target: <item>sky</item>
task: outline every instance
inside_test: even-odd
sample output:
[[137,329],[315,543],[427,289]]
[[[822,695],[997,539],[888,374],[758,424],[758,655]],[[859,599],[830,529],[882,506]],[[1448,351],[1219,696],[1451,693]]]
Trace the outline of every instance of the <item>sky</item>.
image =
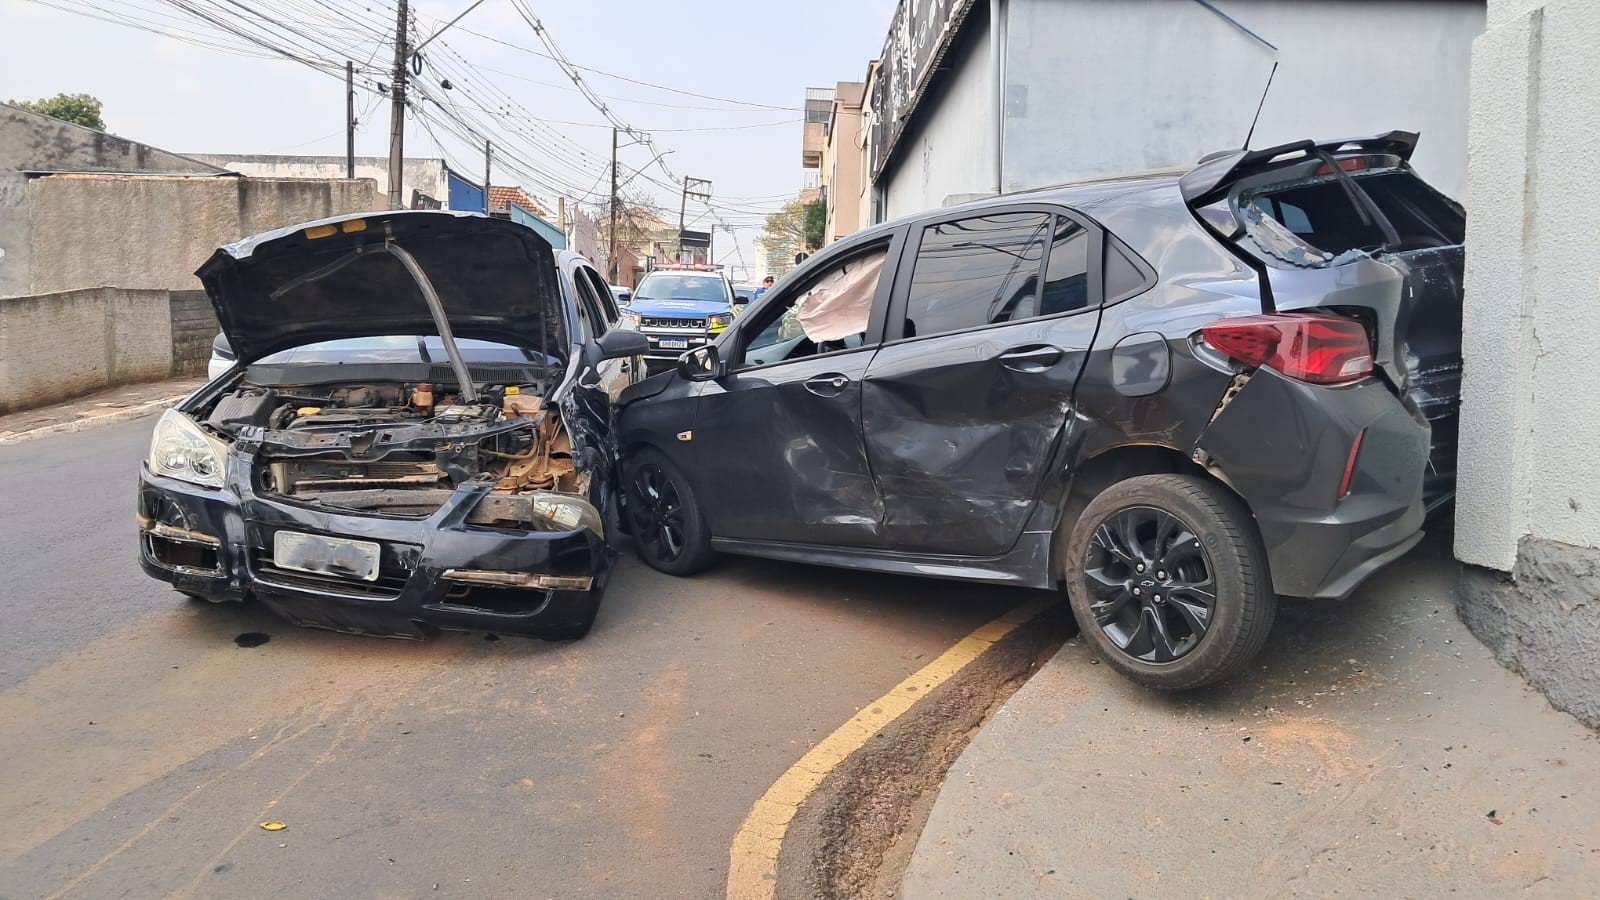
[[[548,54],[516,3],[531,11],[601,102],[626,124],[649,133],[671,175],[711,179],[714,213],[690,201],[691,228],[706,228],[718,214],[739,233],[737,246],[716,235],[718,263],[754,263],[760,219],[802,188],[801,121],[804,89],[862,80],[884,42],[896,0],[712,0],[676,6],[641,0],[486,0],[422,51],[420,115],[407,117],[406,156],[443,158],[474,183],[482,179],[483,147],[440,106],[453,103],[455,116],[493,124],[500,139],[494,184],[518,184],[551,204],[559,193],[593,207],[608,191],[611,126]],[[103,117],[111,133],[179,153],[344,154],[343,59],[357,64],[357,155],[388,155],[389,101],[375,86],[391,81],[393,0],[0,0],[0,31],[8,40],[0,61],[0,100],[30,100],[62,93],[89,93],[104,102]],[[184,11],[188,5],[231,23],[267,10],[279,33],[336,74],[274,55]],[[472,0],[415,0],[416,32],[426,37],[469,6]],[[658,165],[631,180],[623,194],[641,191],[675,215],[679,197]],[[654,151],[639,144],[620,150],[622,179],[651,163]],[[89,17],[86,13],[141,23],[163,35]]]

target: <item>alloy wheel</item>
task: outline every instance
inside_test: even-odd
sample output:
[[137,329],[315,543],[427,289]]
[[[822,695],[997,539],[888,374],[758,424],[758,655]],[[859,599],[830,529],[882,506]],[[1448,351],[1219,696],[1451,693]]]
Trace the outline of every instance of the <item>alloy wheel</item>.
[[1120,652],[1135,660],[1156,664],[1169,663],[1184,657],[1198,645],[1210,627],[1216,607],[1216,584],[1212,562],[1192,527],[1168,511],[1148,506],[1131,506],[1110,513],[1098,523],[1088,544],[1083,571],[1095,623]]
[[684,508],[679,492],[669,476],[658,464],[646,463],[635,471],[630,487],[631,495],[629,507],[633,522],[635,536],[655,559],[664,562],[675,560],[682,554],[685,546]]

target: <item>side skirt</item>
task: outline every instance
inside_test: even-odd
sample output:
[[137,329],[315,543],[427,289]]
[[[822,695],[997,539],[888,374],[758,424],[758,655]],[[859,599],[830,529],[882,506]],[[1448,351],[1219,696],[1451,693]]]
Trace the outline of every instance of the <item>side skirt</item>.
[[1056,589],[1056,579],[1050,571],[1051,534],[1047,532],[1025,532],[1010,551],[998,557],[969,557],[913,554],[881,549],[855,548],[722,538],[712,538],[711,547],[725,553],[869,571],[1032,588]]

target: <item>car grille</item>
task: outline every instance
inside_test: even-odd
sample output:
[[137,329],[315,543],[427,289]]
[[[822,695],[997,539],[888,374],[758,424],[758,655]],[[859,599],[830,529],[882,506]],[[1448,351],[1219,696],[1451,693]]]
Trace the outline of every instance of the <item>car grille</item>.
[[641,327],[646,328],[704,329],[707,325],[705,318],[679,318],[641,317]]
[[400,595],[409,578],[409,572],[380,564],[379,577],[371,582],[350,578],[277,568],[274,564],[272,550],[256,548],[252,552],[252,562],[256,575],[266,582],[358,597],[377,599],[394,599]]

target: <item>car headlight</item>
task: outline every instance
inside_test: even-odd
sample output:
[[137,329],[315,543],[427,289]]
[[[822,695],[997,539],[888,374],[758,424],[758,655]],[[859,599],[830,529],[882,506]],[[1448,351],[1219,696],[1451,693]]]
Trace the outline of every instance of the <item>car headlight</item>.
[[733,317],[733,313],[718,313],[708,315],[707,318],[708,329],[712,331],[719,331],[725,329],[732,321]]
[[168,409],[158,420],[153,433],[147,465],[152,473],[204,486],[222,487],[229,446],[225,442],[207,433],[189,417],[175,409]]
[[628,309],[621,309],[620,314],[622,319],[631,323],[636,327],[640,325],[642,318],[641,314],[632,311]]
[[546,491],[536,491],[529,494],[532,511],[535,516],[552,524],[559,530],[572,531],[584,526],[603,538],[604,528],[601,516],[594,506],[578,496]]

